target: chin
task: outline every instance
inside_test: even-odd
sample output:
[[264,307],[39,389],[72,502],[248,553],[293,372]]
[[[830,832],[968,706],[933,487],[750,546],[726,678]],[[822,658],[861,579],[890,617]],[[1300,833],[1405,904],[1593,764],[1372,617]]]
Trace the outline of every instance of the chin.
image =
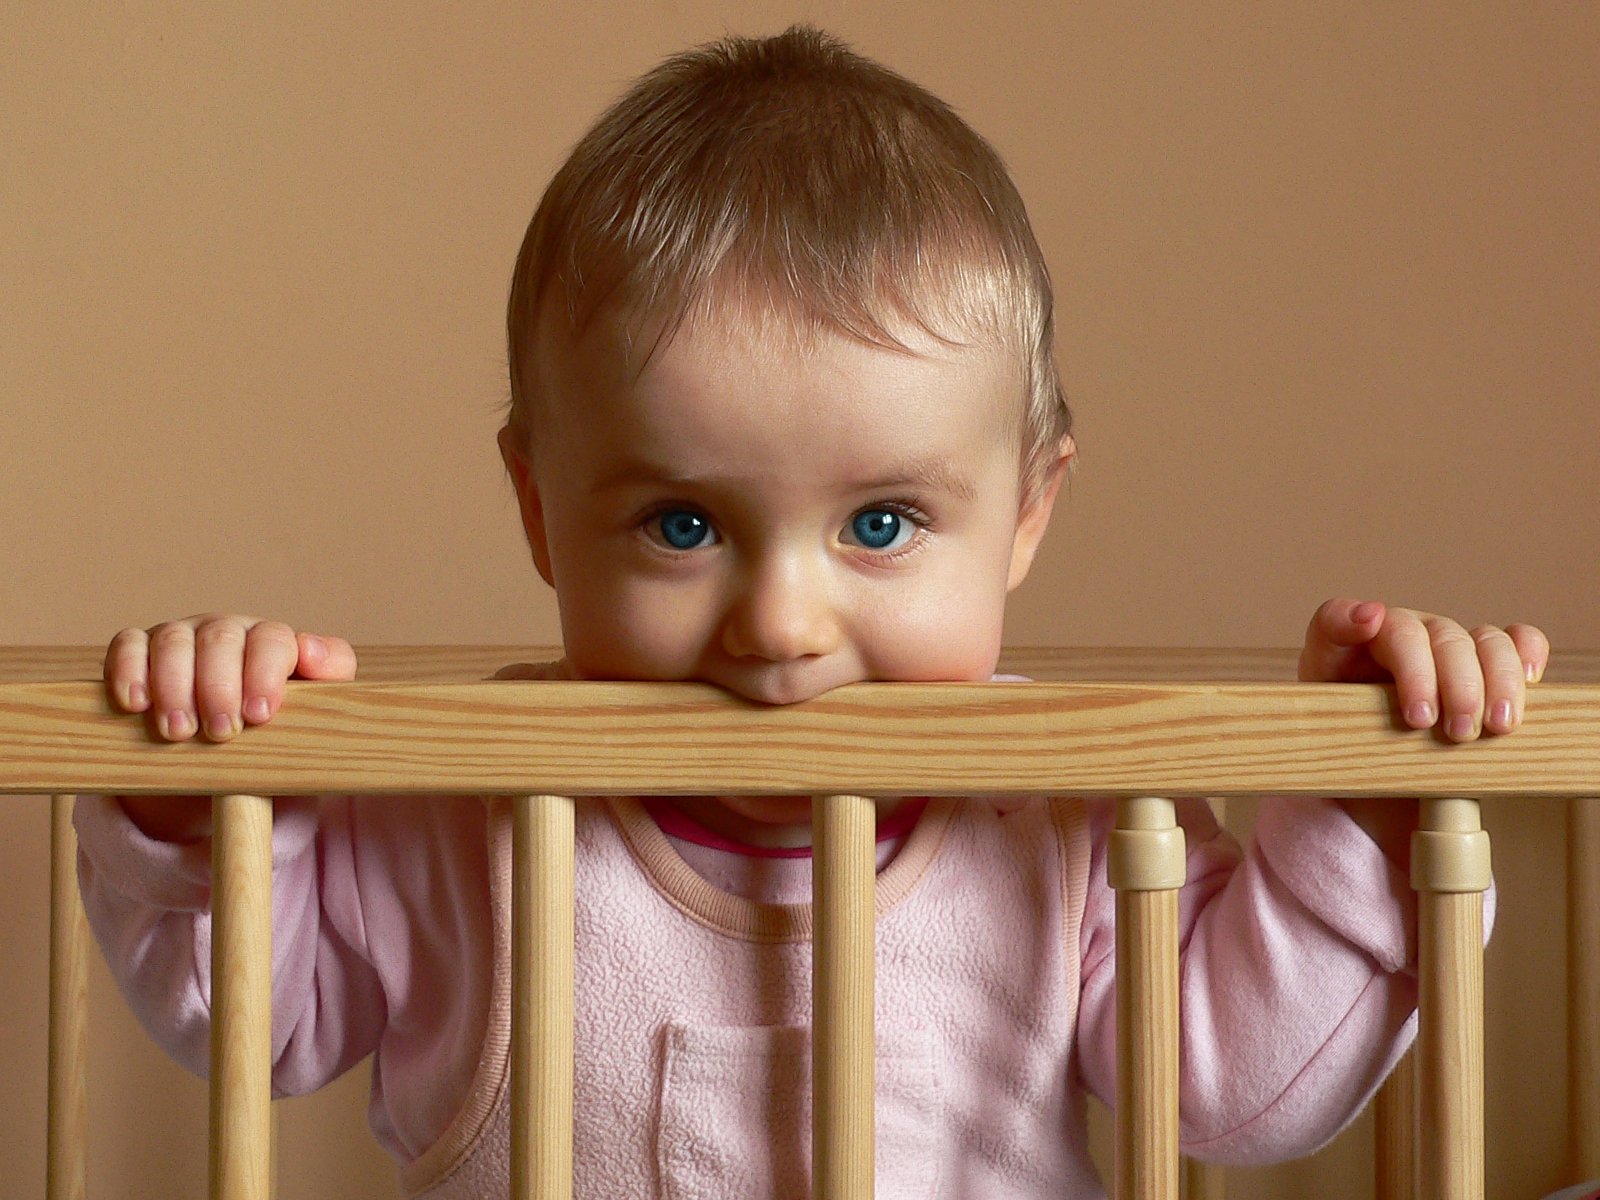
[[808,797],[761,796],[757,797],[725,797],[722,803],[745,819],[763,824],[786,825],[808,825],[812,815],[812,799]]
[[774,673],[770,675],[758,674],[736,678],[711,678],[711,682],[752,702],[773,706],[790,705],[812,699],[847,683],[861,681],[855,677],[833,680],[815,678],[803,679]]

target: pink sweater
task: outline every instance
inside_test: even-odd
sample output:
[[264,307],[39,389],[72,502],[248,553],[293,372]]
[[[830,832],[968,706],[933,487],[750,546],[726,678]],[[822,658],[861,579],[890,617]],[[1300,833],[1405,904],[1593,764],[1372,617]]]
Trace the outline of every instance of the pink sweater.
[[[1101,1197],[1084,1145],[1084,1090],[1110,1101],[1114,1091],[1113,897],[1104,880],[1110,801],[1035,801],[1023,804],[932,801],[909,834],[879,845],[877,949],[879,1196]],[[750,858],[666,836],[637,801],[581,802],[578,828],[576,1194],[691,1197],[804,1195],[808,1176],[809,858]],[[509,819],[504,805],[463,798],[338,798],[280,801],[274,828],[274,1081],[281,1093],[311,1091],[373,1053],[371,1126],[400,1164],[402,1190],[434,1200],[505,1192]],[[1188,882],[1182,894],[1182,1135],[1200,1157],[1252,1162],[1301,1155],[1329,1139],[1363,1104],[1412,1036],[1414,903],[1406,881],[1333,803],[1265,801],[1248,856],[1194,802],[1179,804],[1188,840]],[[157,843],[141,835],[113,800],[86,797],[78,808],[82,883],[92,925],[131,1004],[157,1041],[198,1073],[206,1070],[209,990],[208,847]]]

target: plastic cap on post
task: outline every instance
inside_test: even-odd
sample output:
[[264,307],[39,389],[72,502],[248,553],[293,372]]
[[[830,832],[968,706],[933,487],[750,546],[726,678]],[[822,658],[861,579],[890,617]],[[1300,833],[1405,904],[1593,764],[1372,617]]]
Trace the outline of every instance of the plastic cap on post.
[[1117,827],[1111,832],[1108,847],[1108,881],[1114,889],[1141,891],[1171,890],[1183,887],[1186,877],[1186,845],[1183,831],[1176,823],[1175,806],[1171,800],[1158,797],[1137,797],[1117,802]]
[[1456,798],[1424,801],[1421,816],[1422,827],[1413,834],[1411,846],[1411,882],[1415,890],[1448,893],[1484,892],[1490,887],[1492,877],[1489,835],[1482,829],[1478,802],[1472,799]]

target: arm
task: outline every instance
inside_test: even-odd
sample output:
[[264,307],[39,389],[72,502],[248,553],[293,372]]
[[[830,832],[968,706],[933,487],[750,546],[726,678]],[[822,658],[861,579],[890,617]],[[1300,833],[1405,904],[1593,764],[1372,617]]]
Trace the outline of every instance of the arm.
[[[1203,805],[1179,805],[1188,844],[1188,880],[1180,896],[1181,1138],[1199,1157],[1245,1162],[1297,1157],[1326,1142],[1358,1112],[1409,1043],[1413,1030],[1415,897],[1408,880],[1410,834],[1417,820],[1415,800],[1375,799],[1327,801],[1264,800],[1247,855],[1222,833]],[[1437,726],[1455,742],[1514,731],[1522,717],[1526,683],[1542,675],[1550,650],[1542,632],[1529,625],[1466,630],[1445,617],[1377,604],[1333,599],[1319,608],[1308,630],[1299,670],[1301,680],[1395,682],[1405,723],[1414,728]],[[1086,1083],[1103,1098],[1114,1094],[1114,896],[1104,882],[1104,845],[1115,815],[1108,804],[1097,814],[1084,927],[1084,979],[1079,1048]],[[1486,931],[1493,914],[1493,892],[1486,899]]]
[[[1359,1111],[1409,1042],[1413,1031],[1415,902],[1403,873],[1333,802],[1266,800],[1259,811],[1256,839],[1245,854],[1199,801],[1178,802],[1187,844],[1188,880],[1180,895],[1180,1137],[1186,1151],[1213,1161],[1258,1162],[1303,1156],[1328,1140]],[[1078,1049],[1085,1084],[1109,1104],[1115,1093],[1114,893],[1105,882],[1105,850],[1114,815],[1113,802],[1097,800],[1090,810],[1091,859],[1082,935],[1083,963]]]
[[[385,1008],[380,983],[365,946],[349,829],[348,801],[305,799],[276,802],[273,827],[272,914],[273,927],[272,1040],[275,1091],[282,1095],[310,1091],[342,1073],[376,1046]],[[208,1071],[211,1000],[210,840],[162,841],[143,832],[114,797],[84,796],[76,805],[80,884],[90,925],[124,996],[146,1030],[176,1060],[202,1077]]]
[[[193,796],[86,797],[78,806],[81,884],[92,926],[129,1002],[156,1039],[185,1065],[203,1074],[208,1060],[210,992],[210,799]],[[376,1031],[364,1014],[383,1011],[375,977],[358,952],[361,915],[352,872],[340,867],[354,861],[349,847],[337,844],[349,821],[332,820],[310,799],[275,802],[273,839],[274,1047],[277,1086],[284,1091],[306,1091],[335,1076],[371,1049]],[[181,742],[201,732],[214,742],[230,739],[248,723],[264,723],[278,709],[287,677],[352,678],[354,654],[343,640],[299,635],[281,623],[210,614],[118,634],[107,651],[106,680],[112,704],[128,712],[148,712],[154,737]]]

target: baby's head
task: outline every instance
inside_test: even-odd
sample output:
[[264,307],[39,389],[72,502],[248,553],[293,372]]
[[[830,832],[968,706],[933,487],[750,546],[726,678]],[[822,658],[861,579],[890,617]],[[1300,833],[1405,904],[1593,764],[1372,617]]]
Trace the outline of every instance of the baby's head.
[[758,700],[787,703],[859,679],[986,678],[997,658],[1005,595],[1026,575],[1071,453],[1070,420],[1055,371],[1050,280],[1020,199],[996,153],[940,100],[819,32],[799,26],[774,39],[730,39],[671,59],[640,80],[579,143],[546,192],[518,255],[508,314],[512,410],[500,438],[538,570],[556,588],[568,660],[581,678],[703,678]]

